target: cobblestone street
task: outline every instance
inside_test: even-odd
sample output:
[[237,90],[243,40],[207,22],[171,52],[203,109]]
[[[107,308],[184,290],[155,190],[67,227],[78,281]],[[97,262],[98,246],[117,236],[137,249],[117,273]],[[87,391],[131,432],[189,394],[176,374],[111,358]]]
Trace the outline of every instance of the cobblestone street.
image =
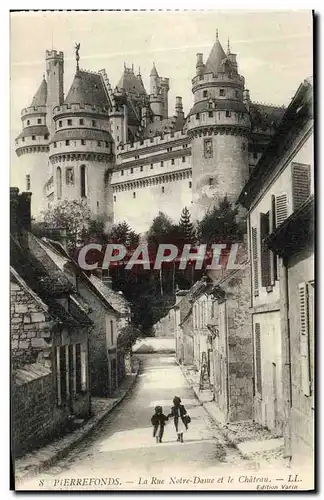
[[[228,445],[220,432],[197,400],[172,355],[141,355],[142,367],[133,390],[115,410],[110,414],[91,436],[87,438],[66,457],[50,469],[25,483],[19,485],[19,489],[78,489],[77,478],[103,478],[110,478],[110,485],[97,485],[98,489],[117,489],[121,488],[132,489],[150,487],[150,484],[139,485],[140,478],[151,481],[151,477],[189,477],[199,476],[208,477],[221,475],[235,468],[235,473],[240,469],[252,472],[252,464],[242,458],[236,449]],[[165,413],[169,413],[174,395],[180,396],[192,420],[183,444],[177,442],[174,426],[172,421],[166,425],[163,443],[157,444],[153,438],[150,419],[157,404],[162,405]],[[96,485],[85,485],[81,489],[96,489]]]

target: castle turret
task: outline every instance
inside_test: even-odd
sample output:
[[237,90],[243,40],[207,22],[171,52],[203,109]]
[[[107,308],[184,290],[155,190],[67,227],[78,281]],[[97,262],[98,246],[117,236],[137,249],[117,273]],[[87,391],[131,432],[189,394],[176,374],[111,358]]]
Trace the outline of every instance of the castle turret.
[[163,100],[163,118],[168,118],[168,101],[169,83],[169,78],[160,78],[160,87]]
[[231,201],[235,201],[248,177],[248,138],[251,127],[249,113],[243,102],[244,79],[238,72],[235,54],[231,53],[229,46],[226,55],[217,35],[216,39],[205,65],[201,54],[197,55],[196,75],[192,81],[192,90],[194,97],[194,105],[188,115],[185,128],[191,140],[192,152],[193,206],[197,210],[194,215],[198,218],[202,216],[206,209],[215,204],[226,195]]
[[46,50],[46,69],[48,86],[47,84],[47,125],[52,136],[54,132],[53,111],[54,107],[63,104],[64,98],[64,56],[62,51],[58,52],[55,50]]
[[49,131],[46,123],[47,109],[46,107],[48,88],[44,75],[42,81],[29,107],[22,110],[21,115],[23,130],[16,139],[16,153],[20,158],[20,166],[18,188],[22,191],[32,192],[31,212],[34,217],[38,217],[41,211],[44,207],[43,187],[48,178],[50,171],[48,167],[49,135]]
[[155,63],[153,63],[153,66],[150,75],[150,94],[152,94],[154,95],[158,93],[159,85],[159,76],[157,70],[155,66]]
[[110,133],[109,112],[109,103],[101,75],[80,70],[77,68],[73,82],[63,104],[54,108],[55,133],[51,139],[50,148],[50,161],[53,168],[54,200],[66,199],[87,199],[92,214],[104,216],[108,221],[112,219],[112,202],[109,187],[109,181],[114,162],[114,149],[113,140]]

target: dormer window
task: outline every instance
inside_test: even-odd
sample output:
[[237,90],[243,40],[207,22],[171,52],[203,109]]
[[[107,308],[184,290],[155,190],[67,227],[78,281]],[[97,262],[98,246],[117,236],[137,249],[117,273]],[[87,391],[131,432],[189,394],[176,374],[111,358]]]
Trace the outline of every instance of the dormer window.
[[214,103],[210,102],[208,104],[209,109],[212,109],[213,108],[213,104]]

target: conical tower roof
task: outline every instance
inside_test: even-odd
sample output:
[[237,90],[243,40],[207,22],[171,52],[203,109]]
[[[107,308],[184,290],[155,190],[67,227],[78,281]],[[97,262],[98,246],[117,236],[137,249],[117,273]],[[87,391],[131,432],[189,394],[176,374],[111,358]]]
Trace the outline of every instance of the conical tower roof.
[[150,76],[153,76],[158,77],[159,76],[157,70],[155,66],[155,63],[153,63],[153,66],[151,71]]
[[46,106],[47,96],[47,83],[44,77],[32,101],[31,106],[32,107],[42,106]]
[[215,74],[218,73],[219,67],[221,63],[226,57],[226,55],[222,47],[217,37],[217,39],[206,62],[205,67],[205,72],[211,72]]
[[64,102],[66,104],[71,104],[76,103],[93,105],[100,106],[107,106],[108,102],[103,85],[100,75],[80,70],[76,72],[74,79]]

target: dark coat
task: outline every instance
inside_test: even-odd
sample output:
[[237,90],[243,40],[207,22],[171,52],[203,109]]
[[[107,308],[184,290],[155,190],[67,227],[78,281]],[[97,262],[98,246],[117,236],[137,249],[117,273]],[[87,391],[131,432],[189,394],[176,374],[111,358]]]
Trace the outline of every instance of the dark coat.
[[163,427],[168,419],[168,417],[162,413],[163,414],[154,414],[151,419],[151,422],[153,426],[156,426],[161,425],[161,427]]
[[188,428],[187,422],[185,421],[184,416],[187,415],[187,412],[184,406],[180,404],[179,406],[173,406],[169,415],[169,417],[170,417],[174,418],[174,422],[176,430],[178,429],[178,425],[179,413],[181,418],[181,419],[186,428]]

